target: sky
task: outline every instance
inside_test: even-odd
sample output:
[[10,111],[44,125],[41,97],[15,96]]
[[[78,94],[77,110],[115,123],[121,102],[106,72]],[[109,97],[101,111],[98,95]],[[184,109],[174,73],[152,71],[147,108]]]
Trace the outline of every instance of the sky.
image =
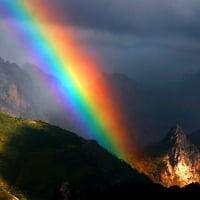
[[[47,18],[43,20],[45,24],[53,26],[57,25],[69,28],[79,37],[79,44],[88,47],[99,57],[102,62],[102,69],[109,72],[119,72],[128,74],[137,81],[163,81],[175,80],[183,76],[200,71],[200,22],[199,18],[200,5],[200,1],[196,0],[167,0],[163,1],[159,0],[103,0],[99,1],[89,0],[57,0],[58,6],[62,7],[65,12],[61,17],[59,21],[55,19]],[[18,42],[12,36],[9,32],[4,22],[10,16],[4,16],[1,11],[0,18],[0,31],[1,35],[0,56],[7,60],[13,61],[21,65],[28,62],[26,55]],[[66,23],[66,17],[70,23]],[[19,21],[22,19],[11,19]],[[46,2],[51,4],[51,0]],[[59,13],[59,9],[56,11]]]

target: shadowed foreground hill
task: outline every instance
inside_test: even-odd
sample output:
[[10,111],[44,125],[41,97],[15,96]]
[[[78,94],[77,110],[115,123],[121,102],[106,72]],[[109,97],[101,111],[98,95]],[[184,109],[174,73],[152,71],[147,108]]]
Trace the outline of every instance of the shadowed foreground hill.
[[200,191],[199,185],[191,185],[183,189],[177,187],[165,188],[158,184],[153,183],[147,178],[133,169],[128,165],[111,154],[103,148],[99,146],[97,142],[84,139],[71,132],[59,128],[43,122],[11,117],[7,115],[0,113],[0,200],[67,200],[80,200],[125,199],[130,199],[130,196],[134,198],[138,195],[142,198],[147,196],[152,197],[175,197],[175,196],[195,194],[199,195]]
[[0,178],[2,191],[8,191],[22,199],[27,199],[22,197],[24,196],[28,199],[43,199],[55,199],[59,196],[58,191],[65,183],[70,184],[70,187],[77,191],[87,191],[91,188],[103,189],[126,183],[142,183],[149,182],[147,178],[137,172],[124,162],[118,159],[103,148],[98,145],[96,141],[88,141],[70,132],[40,121],[28,120],[16,118],[0,113]]

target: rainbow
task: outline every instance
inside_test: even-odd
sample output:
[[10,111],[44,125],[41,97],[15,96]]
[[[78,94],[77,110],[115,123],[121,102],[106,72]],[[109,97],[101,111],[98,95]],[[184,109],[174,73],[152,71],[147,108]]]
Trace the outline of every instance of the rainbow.
[[[103,78],[99,78],[102,74],[100,61],[87,49],[80,46],[78,38],[67,28],[58,24],[49,25],[48,21],[57,21],[61,20],[63,12],[61,8],[57,5],[50,6],[46,0],[1,0],[0,4],[1,8],[5,14],[11,17],[7,22],[12,33],[19,40],[31,59],[35,63],[40,67],[42,71],[55,75],[59,81],[56,83],[42,77],[57,99],[59,99],[60,103],[69,107],[73,108],[73,113],[77,119],[75,120],[86,132],[90,136],[95,139],[108,150],[120,158],[125,159],[128,151],[133,148],[133,142],[130,138],[129,131],[126,125],[125,115],[118,100],[112,89]],[[95,81],[97,78],[101,81],[96,84]],[[65,20],[65,24],[70,23]],[[13,19],[19,19],[18,21]]]

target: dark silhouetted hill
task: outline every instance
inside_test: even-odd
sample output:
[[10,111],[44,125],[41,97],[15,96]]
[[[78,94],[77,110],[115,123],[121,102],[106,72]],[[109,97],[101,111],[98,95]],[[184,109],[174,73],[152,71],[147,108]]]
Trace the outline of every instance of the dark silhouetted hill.
[[4,187],[14,195],[17,196],[24,194],[29,199],[35,199],[40,200],[50,199],[56,194],[58,194],[61,188],[65,188],[69,184],[76,191],[75,194],[79,191],[86,191],[96,187],[99,190],[104,190],[115,185],[120,185],[127,184],[131,182],[135,184],[140,183],[150,183],[149,179],[132,168],[124,162],[120,160],[99,145],[94,141],[86,140],[78,136],[73,133],[40,121],[29,120],[27,119],[11,117],[7,115],[0,113],[0,180],[3,180],[0,186]]

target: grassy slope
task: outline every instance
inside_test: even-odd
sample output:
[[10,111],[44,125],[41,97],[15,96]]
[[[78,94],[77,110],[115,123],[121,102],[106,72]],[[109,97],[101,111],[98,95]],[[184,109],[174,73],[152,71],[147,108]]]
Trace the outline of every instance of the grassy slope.
[[[0,176],[8,185],[19,189],[31,199],[51,199],[56,188],[65,181],[67,181],[73,186],[77,188],[86,188],[92,186],[102,186],[111,185],[117,183],[125,182],[134,178],[137,181],[143,181],[139,175],[123,162],[119,160],[97,144],[95,141],[88,141],[70,132],[48,124],[43,122],[21,119],[16,118],[0,113]],[[20,193],[15,188],[14,192],[16,195]]]

